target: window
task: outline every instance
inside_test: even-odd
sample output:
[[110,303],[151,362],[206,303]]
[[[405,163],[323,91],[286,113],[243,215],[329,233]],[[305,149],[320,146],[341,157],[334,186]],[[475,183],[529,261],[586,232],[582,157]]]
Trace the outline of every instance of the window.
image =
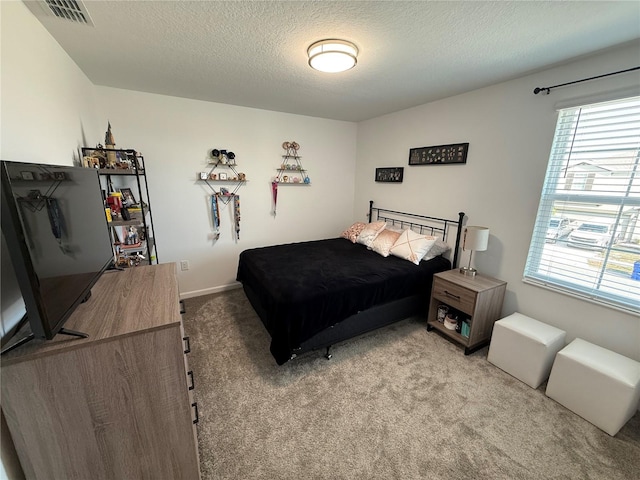
[[524,281],[549,288],[634,313],[640,312],[640,97],[560,110],[546,175],[524,273]]

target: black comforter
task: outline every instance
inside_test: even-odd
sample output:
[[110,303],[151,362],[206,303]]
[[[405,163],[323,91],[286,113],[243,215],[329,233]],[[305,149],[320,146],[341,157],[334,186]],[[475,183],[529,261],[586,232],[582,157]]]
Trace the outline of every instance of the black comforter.
[[330,239],[265,247],[246,250],[240,254],[237,275],[237,280],[250,287],[261,305],[261,318],[272,338],[271,352],[279,365],[289,360],[293,351],[303,342],[323,330],[361,311],[377,305],[417,294],[423,295],[428,299],[433,273],[451,269],[450,261],[440,256],[417,265],[405,260],[392,256],[385,258],[359,244],[354,244],[343,238]]

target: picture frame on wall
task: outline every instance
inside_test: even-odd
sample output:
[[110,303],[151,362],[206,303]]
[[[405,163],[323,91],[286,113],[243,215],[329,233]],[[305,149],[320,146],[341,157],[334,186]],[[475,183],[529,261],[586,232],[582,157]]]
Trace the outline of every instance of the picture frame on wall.
[[452,144],[414,148],[410,149],[409,160],[408,165],[432,165],[455,164],[466,164],[469,143],[460,143],[456,144]]
[[382,167],[376,168],[375,175],[375,182],[394,183],[401,183],[403,180],[403,167]]

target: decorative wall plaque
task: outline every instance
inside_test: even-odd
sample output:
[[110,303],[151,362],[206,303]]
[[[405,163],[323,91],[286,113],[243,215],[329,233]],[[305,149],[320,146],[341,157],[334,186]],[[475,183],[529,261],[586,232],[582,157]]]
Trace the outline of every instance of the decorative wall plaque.
[[449,164],[465,164],[469,145],[469,143],[461,143],[459,144],[454,144],[414,148],[410,149],[409,161],[408,165],[426,165]]

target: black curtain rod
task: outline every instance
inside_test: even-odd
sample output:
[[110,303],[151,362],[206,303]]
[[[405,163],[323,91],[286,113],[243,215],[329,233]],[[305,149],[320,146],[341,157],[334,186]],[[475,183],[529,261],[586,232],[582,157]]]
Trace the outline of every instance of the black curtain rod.
[[550,94],[550,90],[555,88],[583,82],[609,76],[628,72],[640,69],[640,65],[629,69],[628,69],[610,73],[592,77],[583,79],[561,84],[548,87],[538,87],[534,89],[533,93],[537,95],[542,92],[546,92],[547,95]]

